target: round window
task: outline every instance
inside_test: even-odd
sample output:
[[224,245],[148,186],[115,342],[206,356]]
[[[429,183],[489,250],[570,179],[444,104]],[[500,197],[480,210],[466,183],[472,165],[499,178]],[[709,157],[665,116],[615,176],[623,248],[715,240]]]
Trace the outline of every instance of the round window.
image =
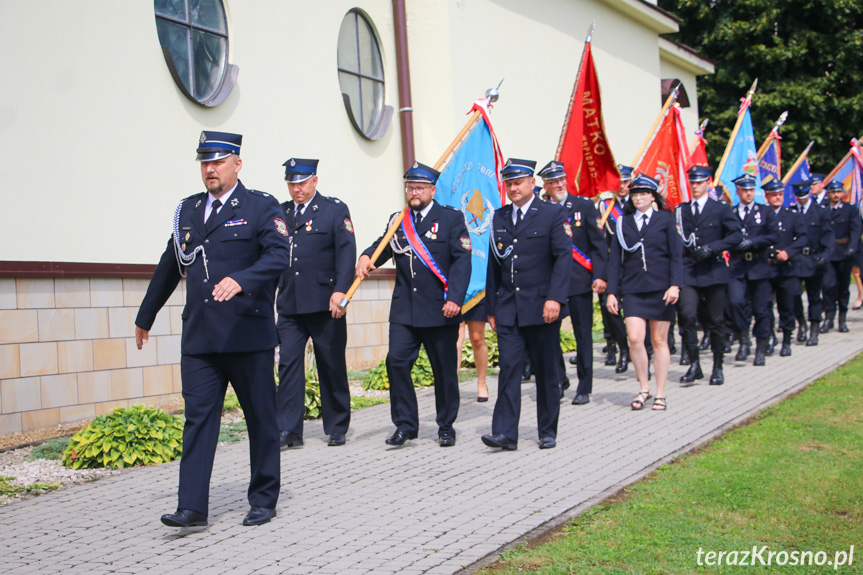
[[340,86],[348,115],[355,129],[366,138],[374,140],[381,138],[388,128],[392,114],[392,108],[384,105],[384,75],[380,44],[376,33],[368,17],[358,9],[352,9],[345,16],[341,25],[338,40],[338,72]]
[[154,0],[158,36],[169,69],[180,90],[190,99],[204,106],[216,106],[226,99],[232,89],[238,69],[227,62],[228,48],[227,22],[222,0]]

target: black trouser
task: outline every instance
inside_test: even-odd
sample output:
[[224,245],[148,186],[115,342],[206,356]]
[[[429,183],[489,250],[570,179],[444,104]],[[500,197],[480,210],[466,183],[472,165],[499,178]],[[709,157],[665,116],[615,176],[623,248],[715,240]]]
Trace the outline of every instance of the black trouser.
[[305,410],[305,350],[308,339],[312,339],[320,387],[323,426],[325,434],[346,433],[350,422],[350,393],[347,375],[345,353],[347,334],[345,318],[333,318],[329,310],[316,313],[278,316],[277,327],[280,343],[278,403],[277,417],[280,431],[285,431],[302,436]]
[[268,349],[259,352],[194,355],[182,355],[181,360],[182,392],[185,403],[185,421],[183,433],[183,452],[180,465],[178,508],[208,514],[209,487],[215,453],[218,441],[224,398],[228,382],[232,384],[244,413],[249,435],[251,479],[248,490],[249,506],[275,509],[278,498],[280,486],[279,432],[276,422],[276,395],[273,371],[273,351]]
[[[821,297],[823,286],[822,280],[824,275],[816,274],[811,277],[805,278],[801,278],[804,284],[807,297],[808,307],[808,320],[811,322],[821,322],[822,318],[822,299]],[[795,316],[798,318],[806,317],[803,310],[802,295],[795,297]]]
[[[776,304],[779,318],[778,325],[781,332],[792,332],[796,328],[795,313],[794,307],[795,303],[795,297],[799,291],[800,279],[792,276],[776,277],[770,279],[770,283],[775,295]],[[771,310],[770,316],[772,321],[774,316]]]
[[711,348],[714,354],[720,354],[724,352],[725,339],[727,335],[727,329],[724,316],[727,296],[727,287],[725,283],[702,287],[688,286],[681,287],[677,308],[678,317],[682,330],[682,336],[683,344],[687,351],[697,350],[698,342],[696,328],[699,302],[703,299],[705,303],[704,330],[711,332]]
[[823,289],[824,299],[823,306],[825,314],[825,318],[832,319],[835,317],[837,306],[839,311],[843,315],[847,313],[850,295],[850,290],[851,272],[854,262],[850,260],[846,259],[839,261],[830,261],[828,268],[828,276],[831,280],[829,284],[825,283]]
[[624,349],[628,348],[628,340],[624,321],[622,315],[618,314],[611,314],[606,307],[607,301],[607,293],[599,294],[600,307],[604,329],[608,336],[606,339],[610,338],[618,344],[619,348]]
[[492,434],[501,434],[513,441],[517,441],[521,404],[521,382],[522,360],[527,349],[536,375],[538,436],[556,438],[560,406],[560,393],[557,378],[557,365],[560,355],[560,320],[549,324],[519,327],[497,325],[497,331],[500,360],[500,370],[498,378],[498,394],[493,413]]
[[[437,423],[440,435],[454,433],[453,426],[458,414],[459,404],[458,368],[459,362],[457,343],[460,324],[432,327],[419,327],[390,323],[389,332],[389,348],[386,360],[386,367],[390,385],[391,417],[397,429],[411,435],[417,434],[419,427],[418,407],[415,390],[411,376],[411,369],[418,356],[421,345],[425,347],[433,373]],[[517,357],[517,362],[521,367],[523,355]]]
[[728,285],[728,299],[732,320],[732,326],[735,332],[741,332],[749,329],[751,319],[754,315],[755,320],[752,333],[755,338],[769,338],[771,322],[771,312],[770,307],[772,296],[770,283],[768,279],[751,280],[732,278]]
[[[593,366],[592,339],[593,307],[593,291],[583,294],[568,297],[568,306],[577,348],[576,352],[578,384],[576,394],[592,394]],[[557,381],[562,383],[566,378],[566,369],[562,354],[560,354]]]

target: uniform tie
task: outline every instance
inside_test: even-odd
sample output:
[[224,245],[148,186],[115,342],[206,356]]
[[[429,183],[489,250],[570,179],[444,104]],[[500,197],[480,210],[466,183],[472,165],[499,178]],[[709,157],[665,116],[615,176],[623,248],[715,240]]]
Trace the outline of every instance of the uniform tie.
[[418,227],[422,220],[422,213],[420,212],[416,212],[415,214],[414,221],[415,227]]
[[693,216],[697,218],[699,215],[699,206],[698,202],[694,202],[692,205],[692,210]]
[[295,218],[303,214],[303,212],[305,208],[305,204],[298,204],[296,208],[294,216],[295,216]]
[[642,222],[640,227],[640,231],[643,231],[648,222],[648,216],[646,213],[642,215]]
[[222,204],[221,200],[216,199],[211,206],[211,211],[209,216],[205,224],[205,228],[208,233],[211,230],[212,224],[218,211],[218,209]]
[[517,210],[515,226],[517,228],[522,221],[523,213],[520,208],[517,208]]

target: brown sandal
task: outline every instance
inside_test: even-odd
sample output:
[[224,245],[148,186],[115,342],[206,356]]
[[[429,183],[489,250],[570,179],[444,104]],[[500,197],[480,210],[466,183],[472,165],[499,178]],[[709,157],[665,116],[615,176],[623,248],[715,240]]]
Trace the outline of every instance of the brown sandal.
[[651,393],[648,391],[642,391],[638,393],[637,398],[631,402],[631,410],[640,410],[644,408],[644,403],[652,397]]

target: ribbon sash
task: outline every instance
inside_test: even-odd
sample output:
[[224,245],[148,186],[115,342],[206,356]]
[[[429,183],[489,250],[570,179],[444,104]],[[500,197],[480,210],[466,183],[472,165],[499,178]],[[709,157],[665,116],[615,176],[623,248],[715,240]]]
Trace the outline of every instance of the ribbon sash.
[[574,245],[572,247],[572,255],[573,259],[585,268],[589,272],[593,273],[593,265],[591,260],[581,251]]
[[616,224],[621,214],[620,210],[617,205],[615,200],[607,200],[606,209],[610,210],[609,216]]
[[405,212],[402,221],[401,227],[410,246],[419,259],[442,283],[444,287],[444,298],[446,299],[448,288],[448,281],[437,263],[422,241],[417,232],[412,217],[412,212],[409,208],[405,208]]

